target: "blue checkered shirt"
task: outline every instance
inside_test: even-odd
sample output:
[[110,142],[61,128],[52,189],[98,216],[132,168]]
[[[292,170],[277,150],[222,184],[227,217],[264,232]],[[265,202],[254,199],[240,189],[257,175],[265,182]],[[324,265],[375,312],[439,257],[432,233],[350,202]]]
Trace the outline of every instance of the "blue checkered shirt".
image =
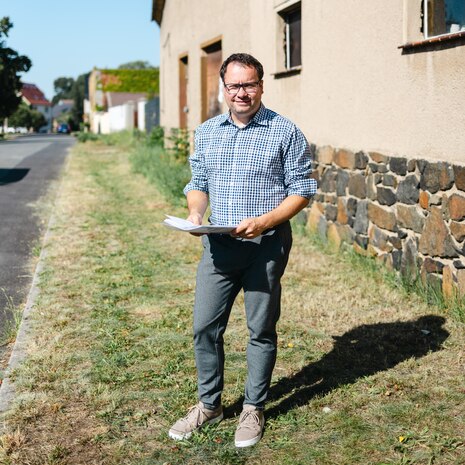
[[210,223],[217,225],[235,225],[245,218],[260,216],[279,206],[286,197],[293,195],[309,198],[316,193],[316,180],[309,178],[311,167],[311,152],[310,147],[303,134],[292,122],[261,105],[252,120],[243,128],[236,126],[228,113],[212,118],[199,126],[195,133],[195,151],[190,158],[192,178],[185,188],[184,193],[194,190],[205,192],[209,197],[211,209]]

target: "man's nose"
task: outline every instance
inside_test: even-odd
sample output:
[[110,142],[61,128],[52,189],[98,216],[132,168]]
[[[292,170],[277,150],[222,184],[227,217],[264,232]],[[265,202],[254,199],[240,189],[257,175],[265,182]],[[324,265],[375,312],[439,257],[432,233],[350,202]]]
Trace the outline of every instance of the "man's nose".
[[241,97],[246,96],[248,95],[246,91],[245,91],[243,86],[241,86],[238,91],[236,95],[241,96]]

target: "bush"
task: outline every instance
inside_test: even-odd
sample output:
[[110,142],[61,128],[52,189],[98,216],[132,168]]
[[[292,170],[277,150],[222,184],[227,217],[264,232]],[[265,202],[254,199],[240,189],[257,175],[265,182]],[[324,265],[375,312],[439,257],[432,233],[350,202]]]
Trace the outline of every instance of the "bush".
[[79,125],[79,131],[84,132],[89,131],[90,129],[90,123],[86,122],[80,122]]
[[97,134],[89,132],[77,132],[76,135],[78,141],[84,143],[88,141],[100,141],[104,144],[110,146],[116,145],[124,147],[131,147],[137,142],[145,137],[144,134],[139,131],[135,130],[136,131],[121,131],[113,133],[107,134]]
[[129,131],[131,130],[124,130],[122,131],[115,132],[108,134],[104,134],[100,135],[100,138],[105,145],[114,146],[114,145],[123,146],[128,148],[134,145],[140,137],[142,133],[137,130]]
[[173,154],[176,159],[182,162],[186,163],[188,159],[190,151],[189,133],[187,129],[182,129],[173,128],[171,131],[171,135],[167,138],[170,142],[170,150]]
[[148,136],[147,140],[147,144],[150,146],[158,146],[163,148],[164,146],[164,128],[160,126],[157,126],[153,128]]
[[149,181],[155,184],[168,201],[176,205],[182,204],[184,201],[183,188],[190,179],[190,169],[187,163],[177,159],[169,152],[165,150],[160,146],[152,146],[139,144],[132,153],[131,160],[135,172],[140,173],[147,177]]
[[47,124],[47,122],[43,114],[36,110],[29,108],[29,106],[22,102],[15,112],[9,117],[9,125],[13,127],[20,127],[33,128],[36,132],[43,126]]
[[82,143],[84,143],[88,141],[95,141],[99,139],[99,136],[96,134],[89,132],[77,132],[76,135],[78,141]]

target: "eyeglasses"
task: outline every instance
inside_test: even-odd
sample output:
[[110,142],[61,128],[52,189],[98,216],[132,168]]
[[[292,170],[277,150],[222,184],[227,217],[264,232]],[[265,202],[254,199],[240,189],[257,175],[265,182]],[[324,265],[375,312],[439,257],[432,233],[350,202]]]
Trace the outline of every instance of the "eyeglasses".
[[231,95],[235,95],[239,92],[242,87],[246,93],[249,94],[253,94],[257,92],[260,81],[256,81],[258,82],[251,82],[240,84],[224,84],[227,93]]

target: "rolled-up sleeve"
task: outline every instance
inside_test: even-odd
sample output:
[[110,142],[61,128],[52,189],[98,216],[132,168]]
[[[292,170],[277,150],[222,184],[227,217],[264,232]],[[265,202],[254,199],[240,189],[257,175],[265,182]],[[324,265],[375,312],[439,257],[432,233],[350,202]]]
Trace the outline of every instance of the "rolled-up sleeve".
[[190,156],[189,160],[192,174],[190,182],[186,185],[183,191],[185,195],[192,190],[196,190],[204,192],[208,194],[208,183],[206,170],[203,150],[200,139],[196,130],[194,141],[195,141],[195,148],[194,153]]
[[310,177],[312,170],[312,164],[313,152],[304,135],[298,128],[294,126],[289,138],[287,145],[284,152],[284,177],[286,193],[287,196],[294,195],[298,195],[305,198],[309,198],[316,194],[317,184],[316,180]]

